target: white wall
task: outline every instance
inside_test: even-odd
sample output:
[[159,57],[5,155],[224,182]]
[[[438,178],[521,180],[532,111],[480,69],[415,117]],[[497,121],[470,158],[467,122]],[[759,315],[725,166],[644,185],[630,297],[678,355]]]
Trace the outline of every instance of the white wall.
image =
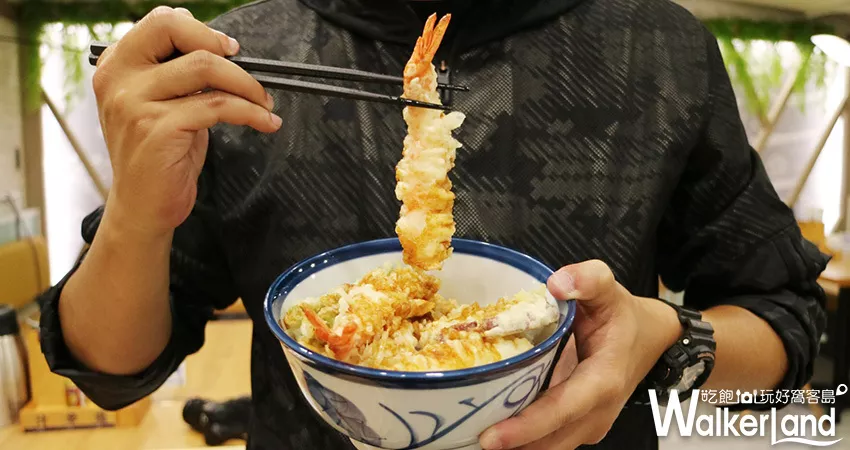
[[[103,203],[101,197],[50,110],[45,106],[42,112],[46,217],[51,283],[59,281],[73,265],[84,243],[80,234],[81,223],[84,217]],[[81,98],[75,100],[68,111],[64,102],[65,85],[65,60],[62,51],[55,48],[60,46],[84,48],[91,39],[87,30],[77,27],[73,42],[63,42],[60,26],[49,26],[43,38],[52,48],[43,47],[42,52],[44,63],[42,74],[42,84],[45,91],[57,105],[75,136],[107,187],[111,186],[111,168],[107,151],[100,128],[96,104],[91,84],[93,69],[87,62],[87,53],[82,52],[75,56],[83,62],[84,73]],[[116,39],[129,29],[129,24],[119,27]]]
[[[804,98],[793,96],[761,154],[766,169],[780,197],[787,200],[792,193],[804,168],[813,152],[814,148],[824,129],[826,122],[845,92],[847,85],[844,71],[830,62],[828,69],[827,87],[823,88],[811,87]],[[813,169],[795,207],[795,212],[803,217],[812,209],[822,210],[825,227],[828,233],[840,216],[840,196],[843,155],[844,123],[842,118],[837,124]],[[783,50],[783,66],[788,69],[786,75],[796,70],[798,54],[795,49],[786,46]],[[753,143],[761,127],[759,121],[742,108],[747,133]]]

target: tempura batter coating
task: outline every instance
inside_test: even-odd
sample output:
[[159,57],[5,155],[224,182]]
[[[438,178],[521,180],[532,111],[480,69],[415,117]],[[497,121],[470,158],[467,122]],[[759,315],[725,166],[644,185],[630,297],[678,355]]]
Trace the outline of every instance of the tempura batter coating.
[[[425,270],[439,270],[451,253],[451,239],[456,229],[452,213],[454,197],[448,173],[454,166],[456,150],[461,144],[452,137],[452,131],[460,126],[465,117],[459,112],[445,113],[441,111],[425,108],[405,107],[403,114],[408,127],[408,134],[404,140],[403,156],[396,169],[396,197],[403,202],[396,226],[396,232],[403,247],[404,263]],[[432,103],[440,103],[440,97],[437,91],[437,75],[432,61],[448,26],[450,15],[445,15],[435,27],[436,16],[432,15],[428,20],[411,57],[404,70],[404,97]]]

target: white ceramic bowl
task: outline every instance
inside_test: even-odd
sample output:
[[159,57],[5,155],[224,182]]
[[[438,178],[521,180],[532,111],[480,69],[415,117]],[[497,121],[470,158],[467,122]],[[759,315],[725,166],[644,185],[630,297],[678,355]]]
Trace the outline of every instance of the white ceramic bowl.
[[[279,324],[281,313],[307,297],[320,296],[345,283],[350,283],[388,262],[401,263],[401,247],[398,239],[391,238],[349,245],[304,260],[283,273],[269,289],[264,305],[266,321],[281,343],[288,362],[306,399],[324,420],[351,439],[358,449],[416,449],[429,450],[476,449],[479,434],[493,424],[515,415],[533,401],[548,379],[558,354],[567,340],[576,309],[574,302],[559,302],[561,309],[560,323],[550,337],[529,351],[497,363],[461,370],[438,372],[407,372],[378,370],[344,363],[310,351],[285,333]],[[546,282],[553,269],[530,257],[506,248],[478,241],[453,239],[454,252],[438,275],[441,280],[441,294],[461,302],[489,303]]]

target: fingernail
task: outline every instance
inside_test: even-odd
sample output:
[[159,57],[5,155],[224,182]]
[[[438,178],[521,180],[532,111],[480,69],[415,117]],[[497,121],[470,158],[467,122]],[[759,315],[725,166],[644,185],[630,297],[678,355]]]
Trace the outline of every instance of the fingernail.
[[266,100],[267,104],[267,108],[271,110],[272,109],[274,108],[274,104],[275,104],[273,97],[268,93],[266,93],[267,97]]
[[232,56],[238,53],[240,46],[238,42],[234,39],[230,37],[228,37],[228,42],[229,46],[228,51],[230,56]]
[[480,438],[479,442],[483,449],[488,450],[499,450],[503,449],[503,445],[499,436],[497,432],[493,431],[486,431]]
[[275,127],[280,127],[282,123],[282,118],[275,114],[269,112],[271,120]]
[[561,270],[554,273],[551,278],[551,282],[554,288],[558,290],[560,294],[561,294],[567,297],[562,300],[572,299],[575,293],[575,284],[573,276],[565,270]]

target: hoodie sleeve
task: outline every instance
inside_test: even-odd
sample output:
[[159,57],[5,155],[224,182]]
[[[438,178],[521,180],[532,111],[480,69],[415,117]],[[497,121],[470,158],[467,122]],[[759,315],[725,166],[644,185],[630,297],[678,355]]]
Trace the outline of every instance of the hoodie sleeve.
[[[715,38],[707,31],[709,86],[705,104],[706,114],[700,137],[692,152],[659,230],[660,272],[664,285],[676,291],[684,290],[686,305],[703,310],[719,305],[734,305],[747,309],[767,322],[782,340],[788,357],[788,370],[777,389],[799,389],[811,379],[821,336],[826,327],[825,295],[817,280],[829,260],[816,246],[803,238],[792,212],[779,198],[758,155],[750,146],[739,113],[734,93]],[[769,408],[780,404],[746,405],[748,409]]]
[[[235,302],[237,295],[213,225],[217,222],[201,183],[195,208],[187,220],[175,230],[170,260],[170,292],[173,329],[170,340],[161,354],[148,368],[137,374],[129,376],[119,376],[95,372],[87,368],[71,354],[64,340],[58,306],[63,287],[79,266],[85,255],[80,258],[72,270],[58,283],[43,294],[39,300],[41,307],[40,336],[42,351],[52,372],[71,379],[96,405],[108,410],[116,410],[129,405],[154,392],[179,366],[186,356],[199,350],[204,342],[205,325],[213,316],[214,309],[222,309]],[[86,243],[91,243],[95,237],[103,212],[102,206],[85,218],[82,227],[82,236]],[[210,175],[206,168],[201,177],[202,181]]]

